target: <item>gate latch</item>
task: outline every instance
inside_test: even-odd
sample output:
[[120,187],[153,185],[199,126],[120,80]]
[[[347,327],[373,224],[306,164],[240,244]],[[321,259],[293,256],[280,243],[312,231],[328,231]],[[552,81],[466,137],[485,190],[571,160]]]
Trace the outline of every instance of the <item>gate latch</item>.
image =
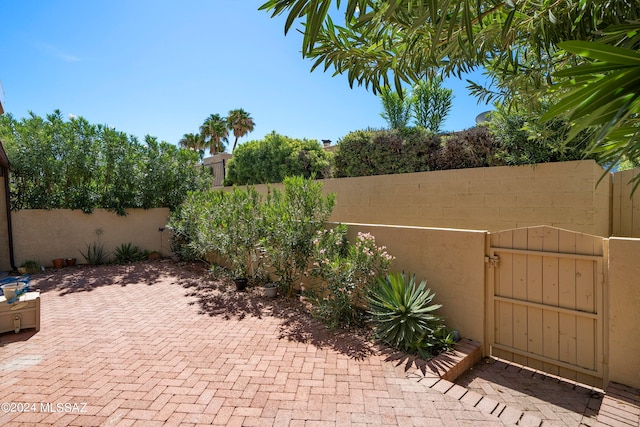
[[485,263],[487,263],[490,268],[497,267],[499,261],[499,257],[497,256],[485,256]]

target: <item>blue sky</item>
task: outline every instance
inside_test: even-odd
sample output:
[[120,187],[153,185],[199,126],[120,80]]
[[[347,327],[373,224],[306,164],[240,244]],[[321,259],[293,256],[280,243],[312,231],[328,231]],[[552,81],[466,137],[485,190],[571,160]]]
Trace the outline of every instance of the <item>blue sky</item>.
[[[4,86],[5,110],[17,118],[26,117],[29,110],[42,117],[59,108],[65,116],[72,114],[82,116],[93,123],[106,124],[142,139],[145,133],[174,144],[186,133],[195,132],[209,114],[218,113],[224,116],[230,109],[243,108],[251,114],[256,124],[254,132],[239,141],[259,139],[272,131],[298,138],[337,140],[353,130],[384,126],[379,98],[363,88],[350,88],[346,77],[320,71],[310,72],[311,61],[302,59],[300,52],[301,38],[295,31],[284,37],[282,18],[272,19],[269,14],[257,10],[264,0],[65,0],[0,0],[0,79]],[[474,126],[476,115],[490,108],[469,96],[465,81],[450,79],[444,85],[454,90],[453,109],[444,126],[446,130],[458,130]]]

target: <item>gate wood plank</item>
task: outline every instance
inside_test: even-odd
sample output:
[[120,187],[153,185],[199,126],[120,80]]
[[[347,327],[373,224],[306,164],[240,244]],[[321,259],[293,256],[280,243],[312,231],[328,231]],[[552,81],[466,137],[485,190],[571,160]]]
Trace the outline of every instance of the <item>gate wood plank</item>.
[[[510,347],[513,346],[513,322],[514,324],[512,304],[501,302],[496,302],[494,316],[496,328],[495,338],[496,342]],[[513,273],[512,269],[513,257],[511,254],[500,255],[500,267],[496,272],[496,290],[495,295],[509,297],[513,297]],[[512,231],[506,231],[496,235],[496,242],[491,246],[509,247],[513,247],[513,235]],[[513,361],[513,353],[497,349],[494,353],[495,356],[506,360]]]
[[[519,350],[528,351],[528,328],[527,323],[528,321],[527,308],[522,306],[513,306],[513,347]],[[522,254],[513,254],[513,297],[522,300],[526,300],[527,296],[526,282],[527,278],[527,256]],[[519,249],[527,249],[528,237],[528,229],[517,229],[513,231],[513,247]],[[514,362],[528,366],[528,358],[520,355],[514,355]]]
[[[558,342],[559,350],[559,360],[575,365],[577,360],[576,325],[576,320],[575,316],[560,313],[558,317],[559,327],[559,338]],[[576,277],[575,264],[575,260],[569,259],[558,259],[558,272],[559,306],[570,309],[575,309],[575,283]],[[558,237],[558,248],[560,252],[571,253],[576,253],[576,234],[569,231],[559,230]],[[576,379],[577,375],[575,371],[566,369],[561,367],[559,370],[559,375],[571,379]]]
[[[542,303],[543,299],[543,285],[542,283],[543,271],[542,265],[543,257],[538,255],[527,255],[527,301]],[[543,355],[543,310],[539,308],[527,307],[527,327],[528,343],[527,350],[531,353],[538,355]],[[527,249],[541,251],[543,248],[544,227],[535,227],[528,230],[527,241],[528,239]],[[544,369],[543,362],[535,359],[529,358],[529,366],[535,369]]]
[[[543,304],[554,306],[559,306],[559,259],[555,257],[543,257]],[[559,360],[559,313],[546,310],[543,313],[543,355],[553,359]],[[559,229],[546,227],[544,235],[543,250],[551,252],[559,252]],[[547,372],[557,375],[559,374],[559,367],[556,365],[544,363],[543,369]]]
[[[595,301],[597,293],[595,288],[597,277],[597,263],[584,260],[576,260],[576,308],[580,310],[595,313],[597,312],[597,301]],[[592,319],[576,318],[576,324],[577,356],[577,365],[588,369],[597,370],[597,362],[595,336],[597,332],[596,321]],[[594,254],[602,251],[596,247],[598,242],[602,246],[602,239],[597,239],[591,235],[576,235],[576,248],[579,253]],[[577,380],[583,382],[593,381],[593,377],[578,372]]]

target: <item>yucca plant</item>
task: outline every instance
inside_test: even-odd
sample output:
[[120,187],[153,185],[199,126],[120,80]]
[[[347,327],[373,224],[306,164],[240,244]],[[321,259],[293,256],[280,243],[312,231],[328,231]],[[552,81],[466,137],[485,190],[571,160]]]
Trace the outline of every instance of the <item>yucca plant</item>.
[[132,243],[124,243],[115,249],[114,255],[115,257],[115,262],[118,264],[125,264],[137,262],[144,260],[147,256],[147,254],[136,246],[132,245]]
[[423,358],[428,358],[447,348],[453,343],[453,339],[444,326],[443,319],[433,312],[441,308],[441,304],[431,304],[435,294],[428,289],[424,279],[417,287],[415,275],[410,275],[408,279],[404,273],[392,273],[383,278],[379,278],[376,286],[372,289],[367,297],[368,311],[371,316],[377,337],[394,348],[410,353],[419,353]]
[[79,251],[89,265],[98,265],[105,264],[108,262],[110,254],[104,248],[104,244],[95,242],[94,243],[86,245],[86,252]]

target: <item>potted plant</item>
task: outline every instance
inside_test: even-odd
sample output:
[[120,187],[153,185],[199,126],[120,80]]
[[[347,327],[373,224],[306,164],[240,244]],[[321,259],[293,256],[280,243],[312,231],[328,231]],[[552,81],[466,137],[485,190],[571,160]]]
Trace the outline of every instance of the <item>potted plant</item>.
[[264,292],[266,297],[271,298],[275,298],[277,295],[278,286],[277,283],[273,282],[269,282],[264,285]]
[[66,266],[68,267],[72,267],[76,265],[76,258],[66,258],[65,261]]
[[63,268],[64,264],[64,259],[60,258],[61,259],[56,259],[52,260],[53,268],[55,269],[59,269]]
[[40,266],[36,261],[32,260],[27,260],[22,263],[20,267],[18,267],[18,272],[21,274],[35,274],[41,271],[41,267]]

